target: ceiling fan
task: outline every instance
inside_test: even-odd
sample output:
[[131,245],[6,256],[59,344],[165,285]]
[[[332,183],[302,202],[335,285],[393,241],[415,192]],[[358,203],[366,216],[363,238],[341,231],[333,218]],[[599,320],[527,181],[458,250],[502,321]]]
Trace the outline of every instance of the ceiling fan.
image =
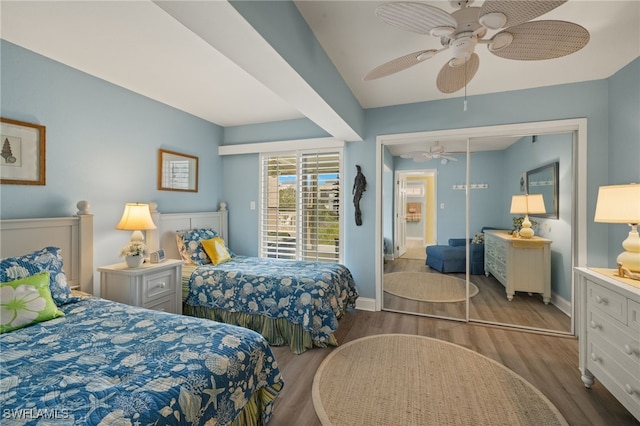
[[[426,3],[410,2],[394,2],[382,4],[376,8],[376,15],[386,23],[399,29],[440,38],[443,48],[423,50],[402,56],[376,67],[364,76],[363,80],[371,80],[390,75],[420,63],[446,50],[450,57],[439,72],[436,83],[438,89],[444,93],[453,93],[466,86],[478,71],[480,59],[474,48],[479,44],[486,44],[490,53],[503,58],[527,61],[559,58],[576,52],[588,43],[590,36],[588,31],[580,25],[571,22],[555,20],[530,21],[564,4],[568,0],[485,0],[481,7],[472,7],[473,0],[451,0],[449,4],[459,9],[451,13]],[[488,32],[503,29],[489,37]]]
[[455,157],[448,155],[455,152],[447,151],[445,147],[439,144],[439,142],[435,142],[435,144],[430,147],[428,151],[416,151],[400,154],[401,158],[412,158],[416,162],[425,162],[429,161],[433,159],[442,159],[454,161],[459,161]]

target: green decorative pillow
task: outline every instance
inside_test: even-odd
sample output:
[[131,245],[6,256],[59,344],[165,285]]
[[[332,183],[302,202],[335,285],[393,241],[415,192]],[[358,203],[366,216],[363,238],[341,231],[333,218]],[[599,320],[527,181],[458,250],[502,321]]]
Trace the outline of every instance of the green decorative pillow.
[[52,297],[49,286],[50,278],[49,272],[44,272],[32,276],[0,284],[0,333],[4,333],[65,315],[58,309]]

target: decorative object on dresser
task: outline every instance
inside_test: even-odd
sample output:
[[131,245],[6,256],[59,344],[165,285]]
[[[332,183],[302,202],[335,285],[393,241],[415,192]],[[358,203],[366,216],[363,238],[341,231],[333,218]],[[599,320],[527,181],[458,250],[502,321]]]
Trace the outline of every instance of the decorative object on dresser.
[[507,230],[485,230],[485,249],[484,260],[485,276],[491,274],[505,287],[508,300],[512,300],[516,291],[532,293],[541,293],[545,304],[549,303],[551,296],[551,261],[550,250],[551,240],[538,237],[524,238],[513,237]]
[[156,227],[151,217],[148,204],[134,203],[126,203],[122,217],[116,227],[119,230],[128,230],[133,231],[130,242],[126,246],[122,248],[120,255],[125,257],[127,266],[131,268],[136,268],[141,266],[147,253],[147,248],[144,242],[144,236],[141,231],[146,230],[155,229]]
[[529,214],[538,213],[545,213],[544,200],[542,194],[523,194],[521,195],[513,195],[510,210],[510,214],[524,214],[525,216],[519,234],[522,238],[530,238],[534,236],[534,231],[531,227],[531,222],[529,219]]
[[596,378],[640,421],[640,285],[637,281],[617,276],[615,269],[584,268],[575,268],[576,275],[579,312],[579,367],[585,387],[590,388]]
[[0,183],[5,184],[34,185],[45,185],[45,172],[46,168],[45,149],[46,130],[45,126],[0,117],[0,144],[2,148],[0,156]]
[[150,309],[180,314],[182,313],[182,300],[181,277],[183,260],[169,260],[162,263],[146,264],[139,268],[131,269],[121,263],[99,267],[101,279],[101,297],[134,306],[138,306]]
[[623,240],[622,245],[625,250],[617,257],[618,275],[640,280],[640,238],[637,227],[640,222],[640,184],[630,184],[626,185],[601,186],[599,189],[594,221],[608,223],[627,223],[631,228],[627,239]]

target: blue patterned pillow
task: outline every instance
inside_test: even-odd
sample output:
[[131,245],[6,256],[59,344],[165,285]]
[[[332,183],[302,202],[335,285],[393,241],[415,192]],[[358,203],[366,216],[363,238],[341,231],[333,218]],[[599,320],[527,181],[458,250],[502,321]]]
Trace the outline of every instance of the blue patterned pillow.
[[184,230],[177,232],[176,237],[179,251],[183,260],[188,264],[204,265],[212,262],[204,250],[201,244],[201,240],[208,240],[217,237],[218,233],[214,229],[208,228],[202,228],[198,229]]
[[42,249],[22,256],[16,257],[5,258],[0,261],[0,282],[8,282],[27,277],[43,272],[49,272],[50,278],[49,286],[53,299],[58,307],[72,300],[70,296],[71,292],[63,268],[63,260],[60,248],[56,247],[46,247]]

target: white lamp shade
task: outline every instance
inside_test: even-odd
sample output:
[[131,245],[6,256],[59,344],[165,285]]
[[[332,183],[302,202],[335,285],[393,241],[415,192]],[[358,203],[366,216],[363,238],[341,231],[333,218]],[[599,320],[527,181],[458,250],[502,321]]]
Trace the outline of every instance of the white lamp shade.
[[151,217],[148,204],[134,203],[126,203],[122,217],[119,223],[117,224],[115,229],[122,230],[128,230],[133,231],[142,230],[157,229]]
[[513,195],[511,204],[510,213],[513,214],[542,214],[546,212],[544,204],[544,200],[542,194],[527,194],[523,195]]
[[635,224],[640,223],[640,184],[628,184],[624,185],[602,186],[599,189],[594,222]]

